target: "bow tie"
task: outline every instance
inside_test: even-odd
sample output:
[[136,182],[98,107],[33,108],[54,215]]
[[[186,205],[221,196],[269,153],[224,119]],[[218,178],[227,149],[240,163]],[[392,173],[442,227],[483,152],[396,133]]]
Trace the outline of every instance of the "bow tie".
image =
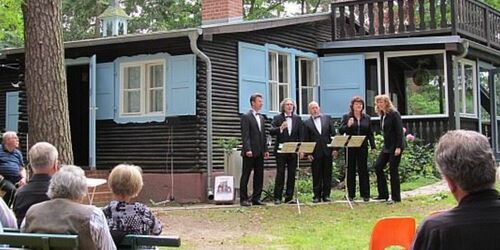
[[321,117],[320,116],[317,116],[313,117],[313,119],[317,119]]
[[255,115],[258,116],[262,115],[260,114],[262,113],[257,113],[256,111]]
[[292,116],[285,116],[285,119],[294,117]]

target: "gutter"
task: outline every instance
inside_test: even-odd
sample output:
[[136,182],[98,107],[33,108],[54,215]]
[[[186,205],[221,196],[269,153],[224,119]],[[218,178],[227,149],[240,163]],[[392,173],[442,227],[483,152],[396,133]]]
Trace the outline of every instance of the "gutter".
[[191,50],[202,60],[206,63],[206,87],[207,109],[206,114],[207,118],[206,122],[207,130],[207,199],[212,201],[214,197],[212,181],[213,159],[212,160],[213,150],[213,140],[212,117],[212,64],[210,58],[200,50],[197,46],[197,41],[199,36],[203,33],[202,29],[197,29],[197,32],[191,32],[187,35],[189,36]]

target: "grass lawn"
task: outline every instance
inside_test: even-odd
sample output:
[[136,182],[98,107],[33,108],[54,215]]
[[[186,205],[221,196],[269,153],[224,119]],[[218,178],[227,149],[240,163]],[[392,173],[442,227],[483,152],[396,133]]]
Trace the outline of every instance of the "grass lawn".
[[[179,235],[182,240],[182,249],[367,249],[372,228],[377,219],[386,216],[412,216],[416,218],[418,223],[432,211],[450,208],[457,204],[449,193],[441,193],[433,195],[404,199],[402,203],[391,205],[376,202],[360,203],[351,210],[346,203],[335,203],[315,205],[308,203],[301,206],[302,214],[298,215],[296,205],[289,205],[242,208],[226,208],[172,211],[160,211],[159,215],[166,226],[165,233]],[[342,197],[342,191],[332,197],[338,195]]]

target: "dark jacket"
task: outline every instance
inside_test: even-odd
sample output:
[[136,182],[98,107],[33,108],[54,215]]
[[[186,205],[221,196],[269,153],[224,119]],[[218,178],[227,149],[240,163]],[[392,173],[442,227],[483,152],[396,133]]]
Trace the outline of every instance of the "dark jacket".
[[13,210],[15,214],[17,221],[19,227],[22,221],[23,220],[28,209],[33,205],[50,199],[46,194],[49,186],[51,177],[45,174],[36,174],[31,177],[29,182],[24,186],[17,190],[14,201],[13,206]]
[[317,119],[321,119],[321,125],[322,131],[321,135],[315,126],[313,118],[311,117],[304,122],[304,142],[316,142],[315,148],[312,154],[314,158],[319,158],[325,156],[331,156],[332,148],[329,148],[328,145],[331,141],[331,136],[335,136],[335,129],[332,121],[329,115],[322,115]]
[[428,218],[420,225],[413,245],[413,249],[432,250],[437,249],[441,249],[445,250],[450,249],[458,250],[479,249],[483,250],[494,249],[499,249],[500,245],[500,237],[497,236],[500,232],[500,196],[497,190],[489,189],[467,195],[461,200],[458,206],[448,211],[433,215]]
[[292,130],[290,134],[286,127],[281,133],[280,127],[284,121],[286,121],[285,113],[281,113],[281,114],[274,116],[271,126],[270,134],[277,137],[276,138],[274,150],[275,154],[278,150],[280,143],[291,142],[301,142],[303,139],[303,123],[301,117],[297,115],[293,114],[291,118],[292,120]]
[[[348,113],[343,116],[339,130],[339,134],[356,135],[363,135],[367,137],[363,143],[362,147],[367,147],[369,140],[372,150],[376,147],[372,128],[371,123],[371,117],[367,114],[363,113],[361,118],[358,123],[358,120],[350,113]],[[348,121],[351,117],[354,118],[354,124],[350,127],[347,126]]]
[[404,151],[405,145],[403,134],[403,129],[402,120],[400,115],[398,111],[392,111],[381,116],[380,120],[383,133],[384,142],[383,151],[386,153],[393,153],[397,147]]
[[241,155],[245,156],[245,152],[252,151],[253,157],[257,157],[261,156],[266,152],[268,152],[267,143],[267,139],[265,129],[265,120],[262,115],[259,116],[260,118],[261,129],[259,130],[258,124],[252,112],[250,111],[241,116],[241,133],[242,147],[242,151]]

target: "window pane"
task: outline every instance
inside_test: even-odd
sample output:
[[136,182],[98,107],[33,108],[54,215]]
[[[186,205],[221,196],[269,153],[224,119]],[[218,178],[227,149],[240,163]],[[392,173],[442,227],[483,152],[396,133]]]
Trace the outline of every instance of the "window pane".
[[463,94],[463,79],[462,75],[463,69],[463,64],[459,62],[457,65],[458,65],[457,72],[458,93],[459,99],[458,104],[458,108],[459,112],[464,113],[464,109]]
[[288,85],[279,85],[279,97],[278,101],[280,101],[286,98],[290,98],[289,97]]
[[406,56],[398,57],[392,57],[388,58],[388,63],[389,85],[391,96],[399,111],[404,115],[419,115],[444,114],[446,106],[444,92],[445,88],[444,84],[444,63],[442,54],[435,54],[431,55]]
[[300,106],[301,110],[301,114],[308,114],[308,104],[312,101],[314,100],[314,93],[313,88],[303,88],[301,92],[302,98],[302,102]]
[[162,112],[163,110],[163,91],[161,90],[151,90],[150,95],[149,105],[150,109],[149,112]]
[[378,115],[375,111],[374,103],[375,97],[378,93],[378,86],[377,63],[377,59],[369,59],[365,60],[365,68],[366,90],[367,88],[366,94],[366,98],[365,102],[366,108],[365,112],[371,116],[378,116]]
[[140,112],[140,91],[126,91],[124,97],[124,113],[135,113]]
[[288,56],[286,55],[281,55],[280,53],[278,61],[279,75],[279,82],[282,83],[288,83]]
[[140,88],[140,66],[135,66],[133,67],[126,67],[124,70],[124,89],[136,89]]
[[269,85],[269,91],[270,101],[269,99],[270,106],[270,110],[273,111],[279,111],[278,105],[279,107],[278,90],[278,84],[274,82],[271,82]]
[[270,52],[269,55],[268,59],[269,69],[269,80],[273,81],[277,81],[277,61],[276,63],[277,58],[277,54],[273,52]]
[[154,65],[150,67],[149,66],[150,79],[150,83],[149,83],[151,88],[159,87],[163,87],[163,65]]
[[464,67],[465,92],[466,112],[467,113],[471,114],[475,113],[474,108],[474,89],[473,70],[473,66],[471,65],[465,64]]

